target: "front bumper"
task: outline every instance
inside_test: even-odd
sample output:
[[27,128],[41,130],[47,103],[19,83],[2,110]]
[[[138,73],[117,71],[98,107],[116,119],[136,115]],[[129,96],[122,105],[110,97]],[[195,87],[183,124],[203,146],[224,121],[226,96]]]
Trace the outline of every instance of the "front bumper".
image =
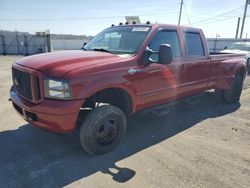
[[69,132],[74,130],[76,126],[77,119],[80,108],[84,101],[85,100],[72,100],[68,101],[56,100],[44,99],[41,103],[37,104],[32,103],[24,99],[18,95],[13,87],[12,87],[10,91],[10,95],[13,106],[18,113],[28,122],[33,125],[42,128],[47,129],[54,132]]

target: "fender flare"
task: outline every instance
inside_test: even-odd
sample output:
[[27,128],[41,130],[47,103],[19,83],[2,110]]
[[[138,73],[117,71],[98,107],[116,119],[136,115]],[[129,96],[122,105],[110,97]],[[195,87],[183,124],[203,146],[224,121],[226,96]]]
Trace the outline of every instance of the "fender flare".
[[246,76],[247,68],[246,67],[246,63],[242,63],[244,62],[240,63],[234,68],[233,73],[233,77],[235,77],[235,75],[243,70],[244,74],[244,76]]
[[135,112],[137,104],[136,101],[138,101],[141,99],[134,93],[136,93],[135,88],[133,88],[132,84],[125,79],[123,78],[122,80],[119,76],[119,79],[115,79],[112,75],[112,77],[105,77],[105,79],[101,78],[96,79],[90,82],[84,86],[83,87],[79,93],[78,98],[83,98],[85,99],[90,97],[96,93],[106,89],[113,89],[115,88],[120,89],[127,93],[131,100],[132,112]]

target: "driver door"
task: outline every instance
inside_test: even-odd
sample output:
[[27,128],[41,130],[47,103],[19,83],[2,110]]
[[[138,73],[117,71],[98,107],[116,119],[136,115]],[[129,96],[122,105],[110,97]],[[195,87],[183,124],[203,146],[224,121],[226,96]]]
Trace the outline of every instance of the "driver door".
[[[178,34],[176,30],[163,29],[158,32],[150,43],[149,48],[154,51],[158,51],[161,44],[170,44],[172,48],[173,55],[173,59],[172,63],[168,65],[164,65],[155,63],[145,66],[140,66],[136,67],[136,74],[134,74],[134,83],[137,94],[141,97],[141,101],[143,105],[150,106],[160,104],[167,101],[169,99],[175,98],[179,93],[178,87],[180,84],[180,79],[181,59],[181,51]],[[154,60],[158,60],[158,54],[152,54],[150,58]]]

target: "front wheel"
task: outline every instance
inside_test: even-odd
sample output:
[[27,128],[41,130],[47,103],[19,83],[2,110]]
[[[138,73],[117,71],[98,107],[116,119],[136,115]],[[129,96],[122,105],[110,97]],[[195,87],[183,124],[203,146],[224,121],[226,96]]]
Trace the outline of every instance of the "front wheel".
[[235,103],[239,101],[240,99],[241,94],[243,86],[243,79],[241,75],[240,74],[236,74],[233,80],[233,81],[232,85],[230,89],[224,91],[224,101],[227,103]]
[[81,127],[80,134],[80,142],[82,146],[89,154],[94,155],[105,153],[110,151],[116,148],[119,144],[126,131],[126,117],[124,113],[118,108],[114,106],[110,105],[105,105],[97,108],[90,112],[83,123]]

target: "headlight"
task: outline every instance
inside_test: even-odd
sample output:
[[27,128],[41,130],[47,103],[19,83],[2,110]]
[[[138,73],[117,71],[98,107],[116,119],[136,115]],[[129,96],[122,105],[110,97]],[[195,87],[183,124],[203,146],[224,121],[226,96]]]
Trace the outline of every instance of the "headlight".
[[44,81],[44,87],[45,97],[49,98],[60,99],[68,100],[72,98],[71,91],[68,82],[64,80],[59,80],[50,78],[46,78]]

